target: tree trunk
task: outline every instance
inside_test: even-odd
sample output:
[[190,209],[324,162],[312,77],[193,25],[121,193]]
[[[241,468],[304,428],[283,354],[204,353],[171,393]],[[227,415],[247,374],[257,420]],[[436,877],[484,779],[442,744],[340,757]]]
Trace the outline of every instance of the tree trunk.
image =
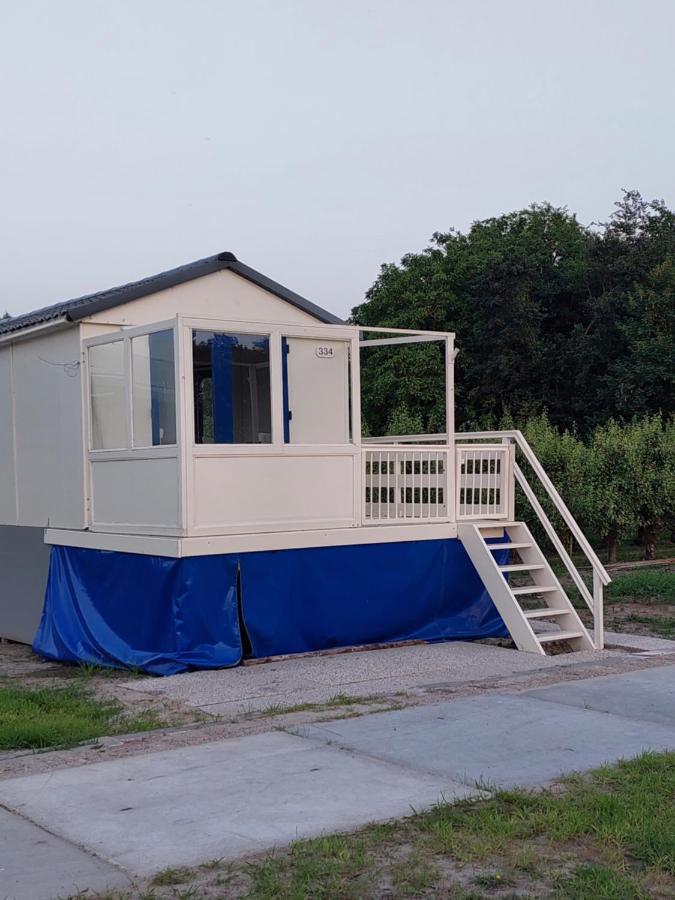
[[608,563],[615,563],[617,560],[617,535],[615,531],[607,535],[608,557]]
[[659,530],[658,528],[644,527],[640,527],[638,535],[643,548],[643,560],[654,560],[656,557],[656,542]]

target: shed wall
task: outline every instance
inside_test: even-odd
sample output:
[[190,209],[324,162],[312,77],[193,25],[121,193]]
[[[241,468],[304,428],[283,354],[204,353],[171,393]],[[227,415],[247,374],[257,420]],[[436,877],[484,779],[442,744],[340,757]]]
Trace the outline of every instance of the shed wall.
[[0,522],[9,525],[16,524],[16,486],[14,466],[12,390],[12,346],[0,348]]
[[[12,381],[14,392],[14,430],[16,446],[16,479],[18,499],[18,515],[16,525],[84,528],[84,465],[82,441],[82,411],[79,328],[66,329],[12,344]],[[12,524],[7,520],[3,515],[2,524]]]
[[50,548],[43,542],[44,530],[40,528],[12,527],[0,525],[0,636],[25,643],[31,643],[40,620],[47,581]]
[[106,323],[122,326],[144,325],[181,315],[204,318],[266,323],[319,324],[314,317],[232,272],[223,270],[90,316],[86,321],[93,323]]

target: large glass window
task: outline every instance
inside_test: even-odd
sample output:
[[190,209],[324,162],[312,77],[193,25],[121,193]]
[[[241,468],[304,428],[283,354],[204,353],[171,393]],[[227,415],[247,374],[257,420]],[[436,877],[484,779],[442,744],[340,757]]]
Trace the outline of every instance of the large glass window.
[[133,440],[133,447],[146,447],[162,445],[172,445],[176,443],[175,371],[174,360],[174,335],[172,330],[164,330],[133,338],[131,342],[132,366]]
[[271,416],[269,338],[263,335],[234,334],[206,331],[193,331],[193,361],[195,428],[196,443],[245,444],[271,443]]
[[124,344],[122,340],[109,343],[91,346],[88,357],[91,405],[91,444],[93,450],[127,448],[124,361]]

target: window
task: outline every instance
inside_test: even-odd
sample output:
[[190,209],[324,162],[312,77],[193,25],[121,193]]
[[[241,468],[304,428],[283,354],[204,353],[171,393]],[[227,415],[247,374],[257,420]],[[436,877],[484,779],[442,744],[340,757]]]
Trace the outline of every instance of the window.
[[93,450],[127,448],[124,361],[124,345],[122,340],[106,344],[91,346],[88,357],[91,405],[91,445]]
[[195,442],[200,443],[233,444],[250,444],[271,443],[271,414],[269,338],[263,335],[239,334],[228,334],[217,332],[195,331],[193,335],[193,365],[195,421]]
[[174,337],[172,329],[135,337],[131,341],[132,367],[133,440],[133,447],[146,447],[162,445],[172,445],[176,443],[175,371],[174,360]]

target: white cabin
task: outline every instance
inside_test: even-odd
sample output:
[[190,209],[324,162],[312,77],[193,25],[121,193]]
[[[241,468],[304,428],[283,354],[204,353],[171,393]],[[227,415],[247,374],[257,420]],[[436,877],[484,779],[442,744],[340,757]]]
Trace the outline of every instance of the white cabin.
[[[519,432],[455,434],[454,417],[454,334],[357,327],[344,322],[225,253],[150,278],[0,322],[0,636],[32,642],[42,615],[48,563],[45,546],[112,554],[121,566],[132,554],[167,560],[223,556],[249,566],[249,554],[434,541],[459,543],[519,648],[540,653],[551,640],[567,640],[573,649],[602,647],[602,586],[610,579]],[[360,360],[370,347],[432,341],[443,348],[445,367],[446,431],[440,435],[361,437]],[[594,637],[589,634],[529,531],[515,514],[517,480],[594,615]],[[517,450],[547,492],[588,557],[596,576],[592,592],[583,582],[516,460]],[[360,644],[387,631],[370,625],[349,640]],[[510,573],[529,573],[532,584],[510,587]],[[239,626],[247,613],[238,581]],[[448,628],[430,640],[467,636]],[[323,643],[331,647],[346,639],[330,633]],[[274,650],[274,636],[266,635],[264,645]],[[528,608],[524,601],[531,596],[539,602]],[[422,560],[419,578],[428,577]]]

